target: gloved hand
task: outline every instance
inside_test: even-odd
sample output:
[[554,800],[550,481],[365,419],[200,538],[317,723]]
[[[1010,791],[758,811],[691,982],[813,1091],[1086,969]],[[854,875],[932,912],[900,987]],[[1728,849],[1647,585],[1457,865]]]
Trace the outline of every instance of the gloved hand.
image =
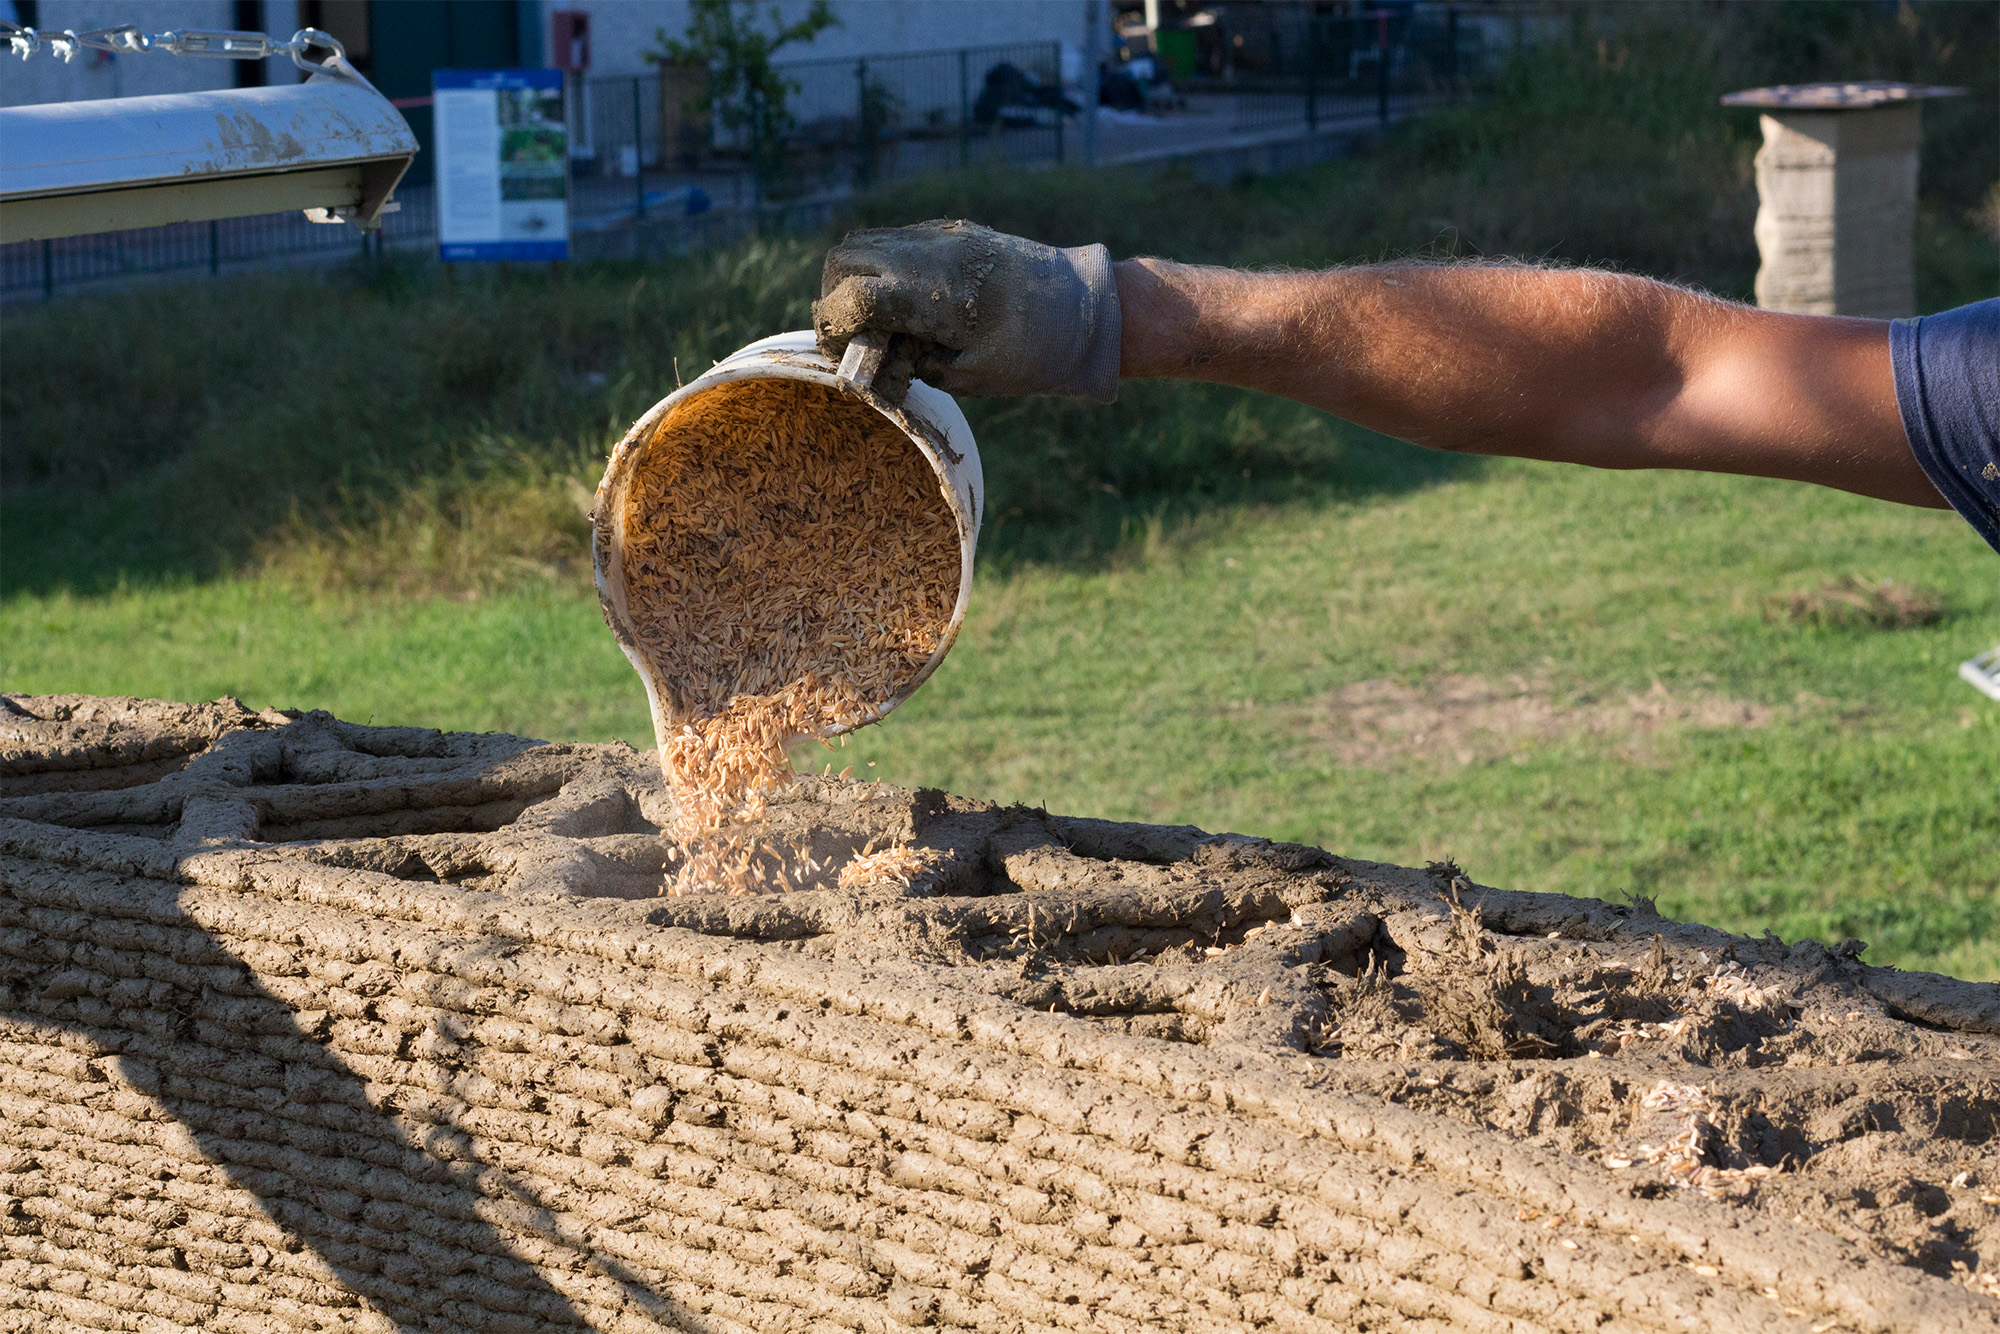
[[838,362],[853,335],[865,329],[892,334],[874,388],[892,401],[901,402],[912,376],[948,393],[975,396],[1069,395],[1109,403],[1116,398],[1121,336],[1119,304],[1107,249],[1102,244],[1061,250],[968,222],[935,220],[908,227],[856,231],[830,250],[823,267],[822,296],[812,310],[821,351]]

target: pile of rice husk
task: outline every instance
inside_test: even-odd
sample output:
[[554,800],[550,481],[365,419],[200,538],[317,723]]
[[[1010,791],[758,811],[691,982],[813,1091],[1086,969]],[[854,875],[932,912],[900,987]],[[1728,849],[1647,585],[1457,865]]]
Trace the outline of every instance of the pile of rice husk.
[[2000,987],[1868,964],[1864,945],[1732,935],[1624,903],[1481,885],[1457,865],[1404,868],[1194,827],[1127,824],[804,774],[769,802],[764,825],[837,871],[903,846],[907,885],[660,898],[674,808],[657,760],[621,744],[567,746],[212,704],[0,695],[0,1332],[145,1334],[897,1331],[1290,1334],[1990,1334],[2000,1327]]
[[938,476],[903,432],[866,403],[831,388],[787,379],[730,382],[680,404],[664,418],[637,466],[627,497],[625,583],[633,633],[667,692],[663,710],[672,728],[660,756],[679,811],[676,830],[687,852],[667,891],[744,893],[795,887],[821,869],[808,853],[773,845],[755,829],[767,794],[792,780],[788,745],[875,720],[886,703],[917,677],[945,639],[961,579],[958,530]]

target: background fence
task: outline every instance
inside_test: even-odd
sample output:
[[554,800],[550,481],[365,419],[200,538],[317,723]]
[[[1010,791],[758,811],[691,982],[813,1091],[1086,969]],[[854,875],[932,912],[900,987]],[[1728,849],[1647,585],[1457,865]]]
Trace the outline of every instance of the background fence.
[[1026,166],[1062,163],[1074,150],[1081,90],[1062,93],[1060,43],[1044,42],[853,59],[801,61],[783,67],[791,88],[781,135],[761,146],[702,102],[701,72],[664,68],[653,74],[586,81],[571,89],[572,212],[587,231],[669,216],[782,204],[825,193],[843,194],[878,181],[997,161]]
[[[1130,162],[1389,123],[1472,89],[1546,17],[1535,6],[1473,3],[1406,4],[1325,16],[1306,3],[1232,7],[1236,31],[1215,26],[1161,31],[1154,61],[1165,82],[1140,81],[1107,64],[1094,129],[1086,119],[1087,87],[1081,54],[1052,41],[784,65],[791,87],[780,132],[761,146],[706,101],[705,71],[663,66],[645,75],[573,81],[566,95],[572,150],[570,196],[575,253],[580,257],[685,249],[759,228],[820,220],[857,188],[927,173],[997,163],[1033,167],[1083,161]],[[30,298],[142,275],[327,261],[436,246],[434,190],[413,184],[397,191],[401,208],[367,239],[349,227],[310,224],[298,212],[0,246],[0,299]]]
[[1241,130],[1304,122],[1308,127],[1373,111],[1383,121],[1459,92],[1465,75],[1484,68],[1488,39],[1484,25],[1462,22],[1458,6],[1427,8],[1403,6],[1336,15],[1311,15],[1290,24],[1273,22],[1261,32],[1232,34],[1246,38],[1223,75],[1208,71],[1197,53],[1197,74],[1177,81],[1193,97],[1233,98],[1234,122]]

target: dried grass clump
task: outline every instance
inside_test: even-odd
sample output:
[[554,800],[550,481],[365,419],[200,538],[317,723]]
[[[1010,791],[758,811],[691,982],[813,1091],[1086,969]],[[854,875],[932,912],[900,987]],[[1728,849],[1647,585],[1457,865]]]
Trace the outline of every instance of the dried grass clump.
[[1816,590],[1802,590],[1774,596],[1766,603],[1766,620],[1787,620],[1796,625],[1829,628],[1900,629],[1934,624],[1944,617],[1943,599],[1936,593],[1922,588],[1848,575]]
[[754,892],[799,882],[805,859],[782,857],[739,828],[761,815],[765,794],[791,780],[788,743],[874,720],[892,697],[913,680],[944,641],[960,583],[957,525],[931,465],[898,428],[864,403],[832,389],[793,380],[757,379],[725,384],[678,405],[663,421],[635,471],[627,502],[624,574],[633,632],[668,694],[663,708],[673,728],[661,753],[688,856],[670,891]]

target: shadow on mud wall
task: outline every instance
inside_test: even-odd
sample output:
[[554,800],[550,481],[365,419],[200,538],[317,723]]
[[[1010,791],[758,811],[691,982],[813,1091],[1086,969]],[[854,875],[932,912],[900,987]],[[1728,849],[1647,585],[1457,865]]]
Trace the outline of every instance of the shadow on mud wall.
[[[138,1313],[205,1330],[225,1316],[290,1311],[341,1321],[368,1310],[399,1330],[590,1328],[608,1305],[697,1328],[700,1316],[655,1291],[592,1242],[601,1211],[565,1213],[556,1182],[529,1180],[548,1150],[574,1154],[589,1108],[544,1080],[498,1073],[510,1058],[478,1034],[478,997],[457,994],[426,1007],[398,994],[398,984],[439,958],[511,953],[514,941],[439,936],[364,912],[328,912],[304,843],[318,836],[298,812],[345,810],[356,831],[494,830],[563,781],[560,755],[516,738],[451,738],[421,729],[345,729],[323,716],[251,715],[231,703],[153,708],[195,717],[180,736],[161,726],[90,768],[66,768],[63,747],[111,714],[110,751],[129,724],[120,702],[1,698],[43,760],[17,749],[0,788],[0,1263],[6,1305],[110,1328]],[[387,784],[352,781],[370,771],[398,778]],[[507,769],[523,753],[542,763]]]
[[[47,1084],[24,1089],[15,1072],[5,1131],[19,1157],[8,1168],[19,1214],[5,1230],[46,1240],[50,1270],[64,1268],[61,1253],[82,1250],[120,1267],[234,1271],[215,1276],[242,1283],[244,1266],[266,1270],[266,1296],[312,1306],[368,1305],[405,1331],[429,1330],[437,1317],[475,1328],[495,1327],[495,1315],[519,1317],[523,1327],[587,1327],[578,1309],[520,1254],[491,1219],[626,1282],[636,1300],[657,1309],[658,1299],[570,1238],[558,1216],[517,1179],[480,1159],[477,1132],[432,1105],[437,1124],[414,1126],[322,1041],[332,1015],[296,1011],[259,986],[254,969],[190,916],[148,931],[172,939],[179,960],[199,953],[207,963],[158,967],[165,960],[13,925],[0,1023],[9,1044],[43,1050]],[[122,1221],[137,1216],[153,1225],[142,1251]],[[23,1196],[38,1175],[48,1184],[45,1196]],[[253,1209],[275,1224],[275,1233],[244,1217]],[[169,1309],[186,1301],[156,1293]],[[183,974],[173,983],[146,973]],[[26,918],[71,917],[28,911]]]

